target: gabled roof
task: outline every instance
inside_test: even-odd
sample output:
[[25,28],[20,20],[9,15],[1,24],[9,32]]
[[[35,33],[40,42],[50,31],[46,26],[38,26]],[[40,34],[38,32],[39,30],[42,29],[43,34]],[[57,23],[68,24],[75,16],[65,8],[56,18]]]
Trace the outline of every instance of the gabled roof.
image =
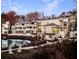
[[64,22],[68,22],[68,18],[61,18],[57,19],[53,19],[49,20],[44,20],[40,21],[42,20],[36,22],[41,22],[41,25],[46,25],[48,23],[49,24],[53,23],[57,25],[60,25],[60,20],[63,20]]
[[45,26],[61,26],[54,23],[49,23],[51,24],[42,25]]

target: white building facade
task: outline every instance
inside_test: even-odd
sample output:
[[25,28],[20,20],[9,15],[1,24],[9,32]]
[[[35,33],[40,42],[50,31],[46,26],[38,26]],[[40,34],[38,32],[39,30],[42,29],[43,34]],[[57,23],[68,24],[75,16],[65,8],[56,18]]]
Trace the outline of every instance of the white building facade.
[[[68,26],[68,22],[69,18],[59,18],[57,19],[44,20],[40,20],[28,22],[18,22],[14,24],[16,25],[11,26],[12,35],[13,34],[19,34],[17,35],[26,34],[30,34],[28,33],[32,34],[36,34],[35,35],[39,32],[40,34],[38,35],[42,36],[45,35],[45,38],[49,40],[53,39],[57,37],[60,37],[60,35],[63,39],[67,33],[69,29]],[[8,34],[10,26],[9,22],[4,23],[6,24],[2,24],[2,34],[6,34],[4,33]]]
[[37,23],[31,22],[32,23],[27,22],[24,22],[20,23],[16,23],[16,24],[12,26],[12,34],[27,34],[28,33],[35,34],[37,29],[36,24]]
[[[46,20],[39,21],[37,22],[38,24],[38,29],[40,29],[41,33],[45,33],[45,38],[50,40],[56,38],[54,37],[58,37],[62,36],[64,39],[65,34],[67,33],[68,27],[68,18],[58,18],[60,19],[56,19]],[[62,19],[62,23],[61,21]]]
[[1,34],[8,34],[10,29],[10,24],[8,20],[6,23],[1,24]]

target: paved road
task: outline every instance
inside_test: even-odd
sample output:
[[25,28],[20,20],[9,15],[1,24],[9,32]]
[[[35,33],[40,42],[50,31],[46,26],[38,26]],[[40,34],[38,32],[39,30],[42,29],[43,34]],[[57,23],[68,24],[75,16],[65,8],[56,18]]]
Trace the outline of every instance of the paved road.
[[[37,46],[35,46],[23,47],[20,49],[25,50],[36,48],[38,48],[38,44]],[[48,42],[47,40],[47,43],[39,45],[40,46],[42,47],[46,45],[56,44],[57,42],[58,41],[54,42]],[[0,52],[6,52],[10,50],[8,50],[3,50]],[[17,48],[13,49],[12,50],[12,51],[17,50],[19,49]]]

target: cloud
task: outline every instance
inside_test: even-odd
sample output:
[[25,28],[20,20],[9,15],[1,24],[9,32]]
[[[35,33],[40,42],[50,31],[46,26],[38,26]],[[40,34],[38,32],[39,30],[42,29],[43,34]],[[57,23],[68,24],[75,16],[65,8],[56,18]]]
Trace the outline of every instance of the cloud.
[[49,2],[51,0],[41,0],[44,2]]
[[46,8],[43,9],[44,12],[48,14],[51,14],[52,11],[59,6],[60,3],[64,1],[65,0],[52,0],[52,2],[48,3],[46,7]]
[[15,2],[13,4],[9,6],[9,9],[16,12],[20,11],[22,9],[22,5],[19,4]]
[[2,10],[7,11],[5,12],[11,11],[15,11],[15,12],[20,14],[21,13],[24,11],[25,11],[23,6],[25,6],[23,4],[16,2],[12,0],[2,0],[2,4],[1,7],[2,5]]
[[[2,0],[1,3],[1,7],[2,5],[1,10],[4,10],[6,12],[10,11],[14,11],[19,14],[23,14],[33,11],[32,9],[33,7],[32,8],[24,6],[27,5],[22,2],[20,2],[20,3],[14,0]],[[53,10],[55,10],[60,4],[63,0],[40,0],[47,3],[43,3],[46,5],[42,8],[38,9],[40,11],[45,13],[46,14],[51,14]],[[39,7],[39,6],[38,5],[38,7]]]

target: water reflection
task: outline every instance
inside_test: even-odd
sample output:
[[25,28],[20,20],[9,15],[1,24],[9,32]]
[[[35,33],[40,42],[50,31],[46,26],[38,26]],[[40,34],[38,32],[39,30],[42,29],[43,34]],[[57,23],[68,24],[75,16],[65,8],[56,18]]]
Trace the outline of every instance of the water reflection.
[[2,45],[1,43],[2,48],[4,48],[8,47],[8,40],[3,40],[2,38]]
[[30,44],[32,42],[28,40],[16,39],[8,39],[6,40],[2,39],[2,45],[1,43],[2,48],[4,48],[8,47],[8,44],[12,46],[12,47],[19,46],[19,44],[24,45]]

